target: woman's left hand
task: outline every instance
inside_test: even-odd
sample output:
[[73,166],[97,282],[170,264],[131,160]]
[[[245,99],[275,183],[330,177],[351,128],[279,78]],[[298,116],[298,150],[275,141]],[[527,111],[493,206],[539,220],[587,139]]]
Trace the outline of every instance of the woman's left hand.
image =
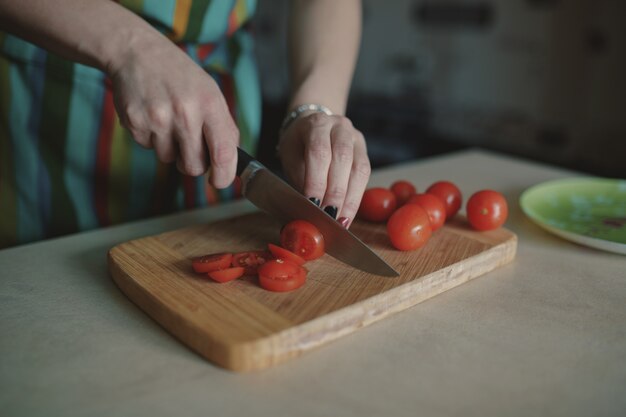
[[350,120],[344,116],[313,113],[295,119],[282,133],[279,144],[279,155],[286,175],[291,184],[308,198],[317,203],[330,215],[347,228],[355,217],[370,176],[371,169],[363,134],[353,126]]

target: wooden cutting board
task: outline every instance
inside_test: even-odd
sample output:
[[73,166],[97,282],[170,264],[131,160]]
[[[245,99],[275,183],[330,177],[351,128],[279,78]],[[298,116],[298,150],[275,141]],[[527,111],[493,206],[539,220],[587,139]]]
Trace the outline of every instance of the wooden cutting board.
[[513,260],[516,250],[517,237],[506,229],[484,232],[471,231],[461,217],[437,231],[423,248],[409,253],[393,250],[386,235],[385,226],[355,222],[351,230],[395,268],[401,276],[393,278],[371,275],[345,265],[327,255],[305,265],[309,272],[305,286],[291,293],[274,293],[261,289],[255,277],[246,277],[224,284],[215,283],[192,270],[190,258],[208,253],[265,249],[268,242],[278,243],[280,225],[263,213],[256,213],[209,224],[196,226],[127,242],[114,247],[109,253],[109,266],[112,277],[121,290],[145,312],[180,340],[207,359],[223,367],[237,371],[249,371],[271,366],[335,339],[457,286]]

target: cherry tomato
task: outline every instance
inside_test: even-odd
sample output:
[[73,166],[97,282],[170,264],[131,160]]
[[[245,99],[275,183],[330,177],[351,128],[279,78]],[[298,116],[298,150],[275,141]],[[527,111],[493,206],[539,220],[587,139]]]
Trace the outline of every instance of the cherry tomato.
[[508,206],[505,198],[501,193],[491,190],[482,190],[473,194],[468,201],[466,206],[467,216],[470,224],[474,229],[482,231],[491,230],[498,228],[504,224],[508,216]]
[[307,272],[305,268],[292,262],[280,259],[268,261],[258,269],[259,278],[259,282],[262,287],[270,291],[281,292],[292,291],[304,285]]
[[244,274],[246,268],[240,267],[234,267],[220,270],[209,271],[207,275],[212,279],[218,282],[223,283],[231,281],[240,277]]
[[269,243],[268,246],[269,250],[275,259],[281,259],[285,260],[290,261],[298,265],[302,265],[306,262],[303,258],[288,250],[276,245]]
[[446,218],[446,206],[439,198],[431,194],[423,193],[414,195],[407,200],[407,204],[417,204],[424,208],[428,214],[430,222],[431,228],[433,232],[443,226]]
[[375,187],[365,191],[358,212],[358,217],[365,220],[373,222],[385,222],[395,210],[397,206],[397,200],[395,194],[391,191],[387,189],[379,187]]
[[409,182],[404,180],[400,180],[395,182],[391,185],[390,189],[396,197],[397,205],[400,206],[406,203],[409,198],[417,192],[416,188]]
[[192,259],[192,266],[195,271],[199,273],[206,273],[211,271],[223,269],[228,268],[231,264],[232,259],[233,255],[230,253],[217,253],[198,257]]
[[453,217],[459,210],[462,204],[462,196],[461,192],[457,186],[451,182],[447,181],[440,181],[433,184],[427,189],[426,193],[435,195],[443,201],[446,206],[446,218],[449,219]]
[[425,245],[432,233],[428,213],[420,206],[416,204],[406,204],[394,212],[389,219],[387,223],[387,232],[393,246],[399,250],[405,251],[417,249]]
[[234,267],[241,267],[245,268],[244,275],[256,275],[258,267],[263,264],[267,261],[273,258],[271,254],[267,251],[248,251],[234,254],[232,259],[231,266]]
[[281,231],[280,236],[281,246],[299,256],[305,260],[313,260],[319,258],[324,254],[325,248],[324,238],[320,231],[312,224],[303,220],[295,220],[285,225]]

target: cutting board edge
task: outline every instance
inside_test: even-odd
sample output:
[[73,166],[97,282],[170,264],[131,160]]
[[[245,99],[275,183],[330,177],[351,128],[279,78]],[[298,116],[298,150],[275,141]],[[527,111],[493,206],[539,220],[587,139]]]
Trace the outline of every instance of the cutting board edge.
[[120,265],[115,259],[115,252],[122,249],[124,245],[134,242],[130,241],[113,247],[109,252],[107,257],[110,275],[116,285],[125,296],[153,321],[180,342],[204,358],[226,369],[230,369],[234,364],[245,362],[247,356],[245,351],[241,352],[241,348],[233,349],[233,345],[222,343],[207,332],[170,308],[140,285],[136,281],[131,275],[124,271]]
[[[261,338],[234,343],[230,340],[222,343],[210,334],[162,304],[139,284],[114,261],[115,251],[131,241],[120,244],[110,250],[108,256],[110,274],[120,290],[149,317],[202,357],[219,366],[232,371],[241,372],[257,371],[279,364],[378,321],[413,306],[493,270],[512,261],[515,257],[517,245],[517,236],[510,231],[510,238],[505,241],[463,261],[451,265],[425,276],[320,317],[285,330],[281,330]],[[392,303],[380,301],[388,298],[395,301]],[[494,263],[483,262],[490,259],[498,261]],[[483,264],[483,268],[476,268]]]
[[[506,241],[470,258],[465,259],[466,263],[456,263],[425,276],[320,317],[257,340],[230,347],[237,350],[236,355],[228,355],[234,357],[247,357],[244,362],[219,363],[225,368],[237,372],[258,371],[286,361],[335,340],[392,315],[400,312],[494,270],[513,261],[516,255],[517,243],[517,236],[511,232],[511,238]],[[482,262],[489,257],[500,261],[491,264]],[[380,302],[387,298],[398,299],[393,304]],[[471,269],[482,265],[487,265],[481,269]],[[328,321],[334,322],[329,331]],[[456,279],[449,279],[456,274]],[[425,291],[422,287],[429,287]],[[468,266],[467,260],[471,260]]]

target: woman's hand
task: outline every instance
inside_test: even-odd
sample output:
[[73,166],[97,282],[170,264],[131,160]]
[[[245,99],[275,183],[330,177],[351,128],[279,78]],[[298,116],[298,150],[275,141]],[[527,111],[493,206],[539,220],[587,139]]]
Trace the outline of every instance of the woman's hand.
[[223,188],[231,184],[235,176],[239,132],[232,118],[225,100],[216,82],[181,50],[164,37],[158,38],[151,37],[148,41],[139,40],[109,73],[113,82],[115,106],[123,126],[129,129],[135,141],[145,148],[154,148],[159,160],[168,163],[176,161],[179,170],[185,174],[195,176],[203,174],[207,169],[207,148],[210,155],[210,181],[216,188]]
[[371,171],[364,138],[361,132],[356,129],[346,117],[333,115],[329,116],[323,113],[314,113],[295,119],[281,135],[279,146],[279,155],[285,172],[290,182],[307,197],[320,203],[322,208],[347,228],[356,214]]

